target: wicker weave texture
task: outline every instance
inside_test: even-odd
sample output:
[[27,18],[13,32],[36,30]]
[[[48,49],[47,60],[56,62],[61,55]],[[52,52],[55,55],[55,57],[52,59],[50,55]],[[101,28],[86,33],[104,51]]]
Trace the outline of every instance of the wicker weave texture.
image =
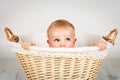
[[100,67],[102,62],[102,59],[93,59],[83,58],[85,59],[74,58],[52,57],[48,57],[36,56],[24,54],[17,53],[18,58],[23,68],[28,79],[29,80],[95,80]]

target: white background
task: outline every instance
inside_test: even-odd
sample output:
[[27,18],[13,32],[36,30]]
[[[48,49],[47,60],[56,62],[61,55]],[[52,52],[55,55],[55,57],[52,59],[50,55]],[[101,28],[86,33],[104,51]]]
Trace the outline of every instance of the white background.
[[[57,19],[65,19],[69,21],[74,24],[75,28],[76,28],[76,32],[81,32],[92,33],[102,35],[107,35],[112,29],[117,28],[119,32],[120,30],[120,0],[0,0],[0,76],[2,76],[0,80],[17,80],[21,79],[21,77],[18,78],[20,79],[15,79],[18,72],[20,73],[19,68],[20,66],[17,61],[16,56],[11,50],[11,47],[7,42],[4,31],[4,28],[7,27],[11,28],[14,32],[16,34],[22,34],[40,32],[45,32],[47,28],[50,23]],[[120,38],[119,34],[118,34],[115,45],[112,48],[108,49],[109,54],[106,58],[104,64],[104,69],[105,69],[107,73],[102,73],[105,74],[111,74],[115,80],[114,76],[116,76],[120,75],[120,70],[119,72],[120,66],[120,62],[119,64],[120,56]],[[7,73],[4,75],[1,73],[3,72]],[[116,80],[120,79],[118,76]],[[108,76],[106,77],[111,77],[109,76]]]

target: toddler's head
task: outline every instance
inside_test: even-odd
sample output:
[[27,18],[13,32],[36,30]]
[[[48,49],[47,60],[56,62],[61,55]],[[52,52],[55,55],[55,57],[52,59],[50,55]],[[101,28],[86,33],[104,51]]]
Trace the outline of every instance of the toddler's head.
[[69,22],[65,20],[61,19],[59,20],[57,20],[50,24],[50,26],[49,26],[47,31],[48,37],[47,43],[49,44],[49,47],[65,47],[70,48],[75,47],[76,38],[75,37],[75,29],[73,25]]

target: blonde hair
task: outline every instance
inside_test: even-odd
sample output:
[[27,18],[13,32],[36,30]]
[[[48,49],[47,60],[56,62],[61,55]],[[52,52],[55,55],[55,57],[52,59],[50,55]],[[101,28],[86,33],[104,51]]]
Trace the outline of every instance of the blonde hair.
[[68,21],[63,19],[58,19],[60,20],[57,20],[51,23],[48,28],[47,31],[47,35],[48,35],[50,30],[53,28],[59,27],[60,28],[64,28],[68,29],[66,28],[71,27],[75,33],[75,29],[73,25],[73,24]]

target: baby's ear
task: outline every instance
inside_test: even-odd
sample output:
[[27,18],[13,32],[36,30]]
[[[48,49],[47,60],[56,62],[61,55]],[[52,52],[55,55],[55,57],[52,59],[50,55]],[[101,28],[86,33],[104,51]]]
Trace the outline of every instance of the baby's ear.
[[77,40],[77,38],[75,38],[75,43]]
[[47,43],[50,44],[50,42],[51,41],[47,40]]

